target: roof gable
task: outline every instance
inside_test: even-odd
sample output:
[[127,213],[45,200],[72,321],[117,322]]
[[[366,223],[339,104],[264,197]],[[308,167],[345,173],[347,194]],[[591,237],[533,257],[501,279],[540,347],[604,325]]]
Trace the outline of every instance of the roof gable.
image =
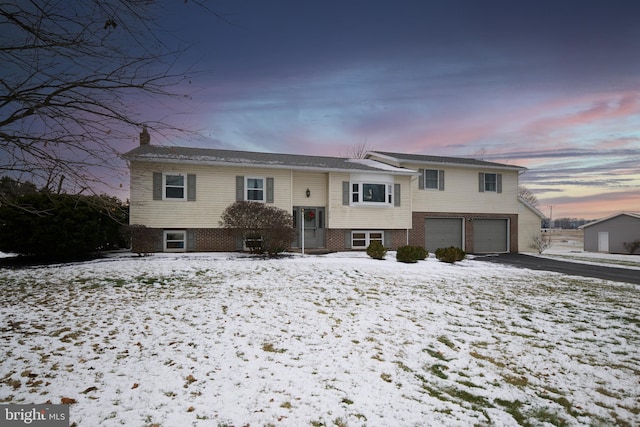
[[539,217],[539,218],[544,219],[546,218],[546,215],[543,213],[533,205],[526,200],[522,197],[518,195],[518,201],[524,205],[522,206],[524,206]]
[[640,220],[640,213],[628,212],[621,212],[614,214],[604,218],[599,219],[583,225],[578,228],[582,229],[587,228],[594,225],[616,218],[620,216],[627,216],[638,219]]

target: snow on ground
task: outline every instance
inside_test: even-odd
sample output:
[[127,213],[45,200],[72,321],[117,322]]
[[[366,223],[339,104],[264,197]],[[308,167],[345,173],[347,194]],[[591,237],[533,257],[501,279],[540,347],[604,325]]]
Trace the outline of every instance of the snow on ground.
[[451,266],[431,258],[416,264],[399,264],[390,252],[385,261],[376,261],[361,253],[341,253],[322,256],[294,256],[273,260],[253,259],[234,254],[158,254],[148,258],[118,257],[90,262],[0,271],[3,299],[0,309],[1,360],[0,365],[0,403],[60,403],[63,398],[75,400],[70,409],[72,426],[282,426],[567,425],[640,425],[640,311],[638,286],[513,268],[469,259]]
[[614,254],[595,252],[586,252],[583,250],[584,246],[584,237],[583,230],[567,230],[557,229],[546,232],[543,236],[549,236],[551,240],[551,246],[540,255],[533,253],[532,254],[538,256],[557,260],[618,268],[627,268],[640,270],[640,255],[618,254]]

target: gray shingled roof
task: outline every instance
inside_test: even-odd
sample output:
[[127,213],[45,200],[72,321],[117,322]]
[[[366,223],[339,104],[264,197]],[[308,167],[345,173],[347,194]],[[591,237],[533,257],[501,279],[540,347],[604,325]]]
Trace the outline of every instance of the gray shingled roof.
[[448,164],[472,166],[492,167],[493,168],[526,170],[526,168],[518,166],[478,160],[470,158],[448,157],[426,155],[398,153],[378,151],[371,151],[372,154],[377,154],[391,158],[401,165],[405,165],[409,163],[418,164],[422,163],[429,164]]
[[395,167],[371,160],[361,159],[349,159],[333,157],[286,154],[255,152],[228,150],[162,146],[152,145],[141,145],[123,155],[128,160],[184,163],[219,165],[234,165],[250,167],[284,168],[306,170],[331,170],[381,172],[403,174],[412,174],[416,171],[400,167]]

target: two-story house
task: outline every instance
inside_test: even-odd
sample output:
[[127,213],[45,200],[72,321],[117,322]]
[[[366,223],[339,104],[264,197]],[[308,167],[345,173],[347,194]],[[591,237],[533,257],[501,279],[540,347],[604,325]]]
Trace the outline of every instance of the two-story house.
[[380,152],[371,152],[363,159],[159,146],[150,144],[148,132],[141,133],[140,146],[125,154],[131,168],[130,223],[144,225],[156,235],[157,251],[230,251],[242,249],[244,242],[238,242],[219,222],[225,208],[239,199],[271,204],[292,213],[298,234],[291,247],[320,248],[330,251],[364,249],[373,241],[379,241],[389,249],[408,244],[425,246],[430,252],[442,246],[458,246],[469,252],[518,252],[518,176],[525,168],[475,160]]
[[388,164],[413,170],[418,172],[417,180],[411,187],[412,224],[409,243],[413,245],[421,245],[431,252],[440,247],[457,246],[470,253],[518,252],[518,214],[519,210],[518,189],[518,177],[526,168],[472,159],[382,152],[377,151],[368,154],[367,158]]

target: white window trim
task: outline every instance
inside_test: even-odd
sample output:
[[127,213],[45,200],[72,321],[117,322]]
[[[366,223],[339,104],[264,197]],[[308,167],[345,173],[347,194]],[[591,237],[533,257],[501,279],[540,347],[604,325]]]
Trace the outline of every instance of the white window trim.
[[[186,252],[187,242],[187,234],[186,230],[164,230],[163,235],[163,248],[164,252]],[[168,242],[183,242],[183,248],[168,248],[167,245]],[[167,237],[170,234],[180,234],[184,235],[182,240],[168,240]]]
[[[386,182],[360,181],[356,182],[350,182],[350,206],[361,206],[384,207],[394,207],[394,184]],[[363,188],[364,184],[381,185],[385,185],[385,202],[368,202],[364,200]],[[356,194],[353,190],[353,185],[358,185],[358,201],[356,202],[353,201],[353,195]]]
[[[440,188],[440,170],[436,169],[429,169],[425,168],[424,171],[424,180],[423,185],[425,190],[430,191],[438,191]],[[427,184],[427,171],[435,171],[436,173],[436,186],[434,187],[428,187]]]
[[[351,249],[366,249],[370,245],[371,241],[371,234],[375,233],[379,233],[381,236],[381,242],[384,247],[384,243],[385,245],[384,238],[384,230],[351,230]],[[365,233],[365,246],[356,246],[353,244],[354,240],[354,233]],[[362,239],[357,239],[360,240]],[[379,239],[374,239],[377,240]]]
[[[483,184],[484,188],[484,192],[495,193],[499,192],[498,191],[498,174],[489,172],[490,173],[484,173],[484,182]],[[495,181],[493,182],[494,186],[494,189],[492,190],[487,189],[487,177],[488,175],[492,175],[495,177]]]
[[[266,177],[260,176],[245,176],[244,189],[244,195],[245,201],[249,201],[262,203],[266,203],[266,197],[267,187],[266,189],[267,182]],[[249,180],[261,180],[263,186],[261,190],[262,192],[262,200],[257,200],[249,199],[248,195],[250,190],[257,190],[254,188],[249,188],[248,185]]]
[[[162,200],[183,201],[187,201],[187,174],[180,172],[164,172],[162,176]],[[181,198],[167,197],[166,194],[167,184],[166,182],[167,176],[183,176],[183,197]],[[174,186],[170,187],[178,188]]]

